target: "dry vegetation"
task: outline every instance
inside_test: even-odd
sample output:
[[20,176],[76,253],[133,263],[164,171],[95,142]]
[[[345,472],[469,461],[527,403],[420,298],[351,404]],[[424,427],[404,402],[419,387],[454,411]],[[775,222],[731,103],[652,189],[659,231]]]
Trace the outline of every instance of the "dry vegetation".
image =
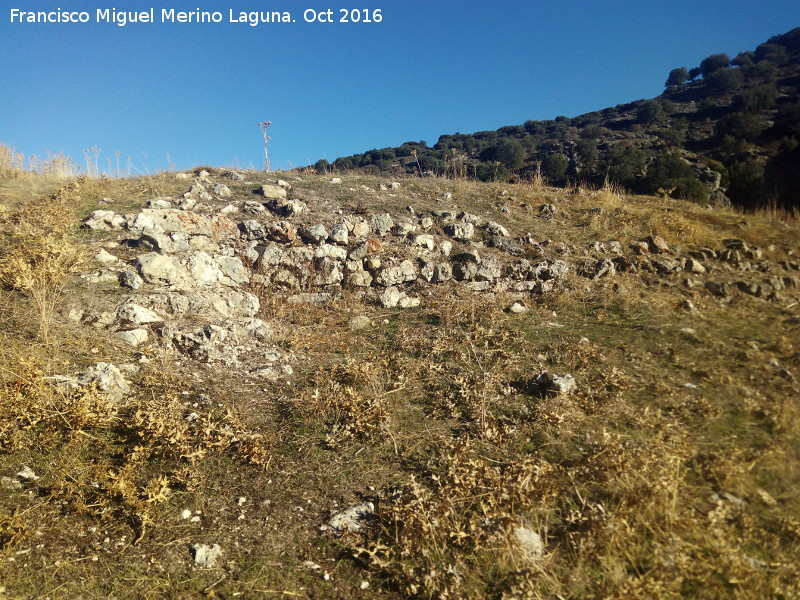
[[[228,370],[184,361],[156,345],[139,352],[67,320],[67,305],[114,291],[91,292],[71,275],[105,240],[75,230],[81,216],[99,206],[123,211],[152,197],[185,192],[186,183],[161,174],[137,179],[75,179],[39,197],[13,179],[0,179],[0,268],[4,286],[0,292],[0,474],[11,479],[26,465],[39,477],[0,489],[0,598],[492,598],[505,600],[544,598],[800,598],[800,393],[791,373],[800,373],[797,305],[739,295],[725,305],[706,292],[624,272],[613,282],[525,298],[531,312],[516,315],[505,310],[518,296],[476,294],[447,284],[428,290],[419,309],[389,310],[361,303],[351,292],[320,306],[271,302],[269,290],[253,288],[262,296],[262,317],[273,324],[280,347],[299,356],[291,384],[256,385]],[[507,185],[421,179],[404,181],[402,189],[376,193],[380,179],[351,177],[334,189],[325,178],[291,173],[292,183],[305,200],[345,211],[461,208],[497,220],[517,233],[574,244],[613,239],[626,243],[654,233],[681,247],[713,246],[733,236],[769,249],[777,259],[796,249],[800,228],[758,215],[741,215],[672,200],[627,196],[611,188],[580,194],[533,184]],[[131,364],[132,392],[118,403],[91,387],[75,391],[58,378],[100,361]],[[319,530],[332,512],[369,499],[376,508],[363,530],[339,537]],[[578,390],[567,396],[544,393],[533,381],[544,370],[574,375]],[[224,557],[215,570],[195,567],[189,547],[197,543],[219,543]],[[544,551],[524,551],[519,532],[538,532]],[[558,205],[557,219],[538,219],[535,208],[544,202]],[[263,174],[248,173],[251,183],[230,187],[245,200]],[[374,325],[355,331],[348,323],[356,315],[367,315]],[[688,297],[699,312],[677,310]]]

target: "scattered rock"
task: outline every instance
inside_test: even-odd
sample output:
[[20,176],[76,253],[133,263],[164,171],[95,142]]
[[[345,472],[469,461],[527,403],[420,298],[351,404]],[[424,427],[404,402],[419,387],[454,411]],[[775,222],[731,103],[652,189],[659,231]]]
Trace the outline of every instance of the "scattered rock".
[[279,186],[275,185],[262,185],[258,192],[259,194],[268,199],[282,200],[287,198],[287,193],[285,189]]
[[526,306],[524,302],[519,300],[513,303],[508,309],[511,313],[522,314],[528,313],[530,309]]
[[561,376],[553,374],[548,371],[544,371],[536,378],[535,383],[542,392],[552,392],[558,394],[568,395],[577,389],[577,385],[574,377],[570,374],[561,375]]
[[385,236],[391,230],[394,225],[394,222],[391,216],[387,213],[382,213],[384,214],[373,215],[370,220],[370,228],[373,233],[381,237]]
[[124,324],[140,325],[163,322],[164,319],[151,310],[131,302],[120,307],[117,312],[117,319]]
[[363,530],[363,524],[371,518],[375,509],[373,502],[366,502],[364,503],[355,505],[333,515],[326,525],[337,534],[342,534],[346,532],[357,532]]
[[140,275],[145,282],[152,284],[169,286],[182,284],[187,281],[188,275],[185,270],[173,256],[155,253],[150,253],[141,256],[136,260],[135,265]]
[[329,233],[323,225],[319,224],[316,224],[309,227],[302,227],[298,229],[298,233],[305,243],[319,244],[328,239]]
[[117,332],[116,336],[124,342],[129,344],[135,347],[147,342],[149,333],[144,329],[133,329],[124,331]]
[[516,544],[522,558],[529,562],[535,562],[539,560],[543,557],[545,549],[544,541],[538,533],[532,530],[522,526],[518,526],[513,531]]
[[101,362],[89,368],[78,376],[77,382],[82,385],[88,385],[92,384],[96,385],[97,389],[107,394],[109,398],[115,401],[119,401],[122,397],[130,391],[130,387],[128,383],[124,378],[120,370],[114,364]]
[[669,252],[669,247],[667,243],[664,239],[657,235],[650,235],[646,241],[649,251],[655,254],[660,254]]
[[119,274],[119,284],[123,287],[136,291],[140,289],[144,283],[142,278],[136,273],[131,271],[124,271]]
[[126,222],[125,218],[109,210],[94,210],[83,223],[83,227],[94,230],[121,230]]
[[221,557],[222,553],[221,547],[217,544],[192,544],[190,547],[196,565],[202,568],[212,568],[216,567],[218,561]]
[[366,328],[371,326],[372,322],[367,316],[363,315],[357,315],[359,316],[352,317],[349,322],[349,326],[351,330],[358,330]]
[[443,229],[446,234],[456,240],[464,242],[471,240],[474,236],[474,225],[471,223],[454,223],[446,225]]

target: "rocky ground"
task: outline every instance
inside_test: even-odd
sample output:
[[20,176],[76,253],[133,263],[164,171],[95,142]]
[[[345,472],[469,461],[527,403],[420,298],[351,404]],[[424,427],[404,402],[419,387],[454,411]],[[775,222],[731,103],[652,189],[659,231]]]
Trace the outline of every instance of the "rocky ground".
[[[36,220],[21,188],[6,189],[3,390],[0,597],[438,597],[797,597],[800,508],[796,500],[799,258],[797,225],[669,200],[626,196],[614,190],[567,190],[440,180],[388,180],[291,172],[275,177],[247,171],[200,169],[136,180],[80,181],[61,188],[58,204],[78,229],[39,231],[36,235],[67,240],[30,268],[55,274],[25,282],[8,274],[27,222]],[[56,299],[51,312],[31,310],[49,284]],[[81,248],[82,260],[59,263],[67,248]]]

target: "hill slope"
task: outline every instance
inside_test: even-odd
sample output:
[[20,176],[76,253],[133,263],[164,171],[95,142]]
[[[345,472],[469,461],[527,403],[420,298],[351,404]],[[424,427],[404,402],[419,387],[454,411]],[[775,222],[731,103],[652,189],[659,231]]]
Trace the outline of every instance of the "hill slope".
[[398,182],[367,176],[327,177],[291,172],[279,183],[264,173],[204,171],[119,180],[83,178],[63,184],[40,177],[0,180],[0,323],[0,596],[14,598],[504,598],[796,597],[800,591],[798,404],[800,266],[796,252],[799,226],[685,202],[616,194],[611,188],[584,195],[540,186],[414,178]]
[[[657,98],[620,105],[571,118],[558,117],[550,121],[533,121],[472,134],[442,135],[434,146],[410,141],[399,147],[378,149],[336,160],[331,167],[340,171],[355,169],[375,172],[464,177],[500,181],[530,178],[540,174],[556,185],[568,181],[601,185],[608,179],[638,193],[654,194],[660,189],[669,194],[705,203],[710,200],[751,209],[764,205],[800,206],[797,190],[800,186],[800,27],[731,59],[723,54],[710,56],[695,69],[677,68],[668,75],[665,92]],[[324,159],[316,164],[317,171],[331,168]]]

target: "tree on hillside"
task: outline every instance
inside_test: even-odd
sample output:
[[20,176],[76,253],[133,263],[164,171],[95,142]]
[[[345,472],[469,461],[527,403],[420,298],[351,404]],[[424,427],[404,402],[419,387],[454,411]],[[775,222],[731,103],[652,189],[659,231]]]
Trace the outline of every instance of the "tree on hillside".
[[612,151],[607,164],[606,171],[609,179],[618,183],[628,188],[633,188],[637,181],[637,179],[644,169],[647,159],[646,153],[641,149],[633,146],[625,147],[617,146]]
[[773,84],[763,84],[747,90],[738,96],[735,101],[735,105],[738,109],[746,111],[757,111],[769,109],[774,106],[779,95],[777,87]]
[[656,100],[647,100],[642,103],[637,110],[637,121],[646,125],[651,125],[661,121],[667,116],[661,103]]
[[727,115],[718,121],[715,126],[715,134],[721,139],[728,135],[736,139],[742,139],[749,142],[755,141],[762,131],[762,126],[758,118],[753,114],[742,112],[735,112]]
[[319,173],[327,173],[329,165],[329,161],[325,159],[321,159],[316,162],[314,166],[315,170]]
[[705,78],[712,73],[724,67],[727,67],[730,63],[730,59],[728,55],[724,53],[719,54],[714,54],[709,56],[702,61],[701,62],[699,67],[701,75]]
[[496,150],[496,159],[509,169],[516,169],[522,166],[526,156],[524,147],[518,140],[508,138],[500,141]]
[[522,166],[526,155],[525,150],[521,143],[517,140],[512,138],[505,138],[500,140],[497,144],[488,147],[480,153],[480,159],[484,162],[498,162],[509,169],[515,169]]
[[561,153],[548,155],[543,161],[542,168],[545,176],[552,181],[564,181],[566,174],[569,164],[569,160]]
[[665,88],[679,88],[689,80],[689,71],[685,66],[671,70],[665,83]]
[[710,90],[719,93],[724,93],[734,91],[740,88],[744,83],[744,77],[741,70],[729,67],[724,67],[714,71],[704,79]]
[[800,101],[781,107],[776,117],[776,128],[784,135],[800,138]]
[[689,164],[676,154],[670,153],[657,156],[648,167],[646,176],[642,181],[642,191],[648,194],[656,194],[659,189],[672,189],[680,197],[685,197],[695,201],[707,201],[709,192],[707,187],[701,183]]
[[756,60],[759,61],[767,60],[774,63],[779,66],[784,64],[788,61],[789,57],[787,50],[784,46],[774,44],[766,43],[758,46],[755,52]]

